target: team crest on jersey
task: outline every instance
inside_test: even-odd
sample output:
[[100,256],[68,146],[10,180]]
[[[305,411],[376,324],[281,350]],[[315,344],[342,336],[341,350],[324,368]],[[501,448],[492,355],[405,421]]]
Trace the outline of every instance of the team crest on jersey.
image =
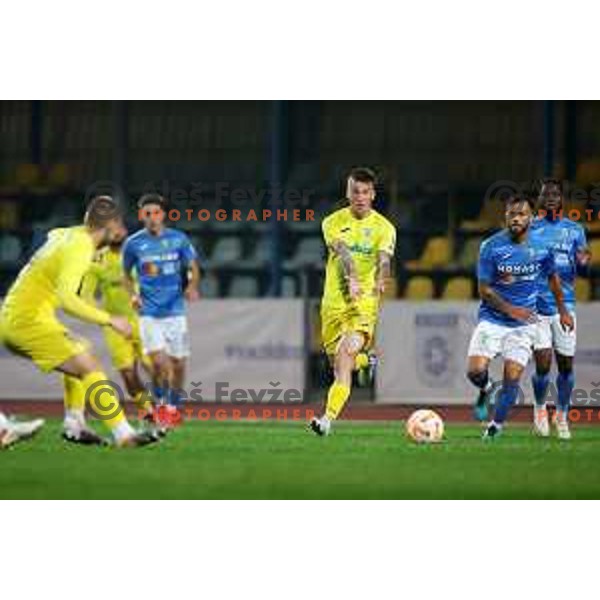
[[363,228],[363,233],[366,237],[370,237],[372,233],[372,228]]
[[150,262],[146,262],[142,264],[142,274],[146,276],[152,276],[150,277],[158,276],[160,272],[159,266],[155,263]]

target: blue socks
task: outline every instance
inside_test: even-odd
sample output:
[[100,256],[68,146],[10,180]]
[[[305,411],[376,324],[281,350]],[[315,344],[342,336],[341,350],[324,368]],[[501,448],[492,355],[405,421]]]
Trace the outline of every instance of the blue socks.
[[558,406],[557,408],[568,413],[570,405],[570,401],[575,382],[574,373],[571,372],[567,374],[559,373],[556,380],[558,395]]
[[175,407],[179,407],[184,399],[184,391],[182,390],[172,389],[165,385],[166,386],[154,386],[153,391],[153,396],[156,403],[158,405],[166,403]]
[[550,377],[548,373],[541,375],[535,373],[531,378],[535,399],[535,401],[538,406],[543,406],[545,403],[547,395],[550,382]]
[[183,400],[183,390],[169,389],[168,392],[168,403],[173,406],[177,408],[180,406]]
[[163,403],[165,395],[165,391],[163,387],[161,386],[157,385],[153,386],[153,396],[156,404],[158,405]]
[[518,381],[504,381],[503,384],[496,407],[494,417],[494,422],[501,425],[507,418],[509,410],[515,403],[517,399],[519,391],[519,385]]

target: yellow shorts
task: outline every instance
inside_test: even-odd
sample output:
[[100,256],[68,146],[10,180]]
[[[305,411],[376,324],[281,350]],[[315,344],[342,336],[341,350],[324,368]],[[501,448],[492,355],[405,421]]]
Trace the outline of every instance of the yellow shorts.
[[76,337],[55,317],[42,317],[38,315],[32,318],[28,315],[13,315],[2,313],[0,317],[0,339],[11,352],[30,359],[44,372],[50,372],[71,358],[89,351],[90,343],[85,339]]
[[132,338],[128,339],[123,336],[112,329],[108,327],[104,329],[104,337],[107,348],[113,367],[117,370],[127,369],[132,367],[136,361],[144,364],[149,365],[149,359],[143,352],[139,330],[139,325],[136,318],[135,322],[130,320],[133,330]]
[[352,332],[362,333],[365,337],[365,348],[369,348],[373,341],[375,328],[378,317],[378,302],[374,299],[366,299],[342,308],[322,305],[321,312],[321,331],[322,345],[329,357],[335,354],[339,341],[344,334]]

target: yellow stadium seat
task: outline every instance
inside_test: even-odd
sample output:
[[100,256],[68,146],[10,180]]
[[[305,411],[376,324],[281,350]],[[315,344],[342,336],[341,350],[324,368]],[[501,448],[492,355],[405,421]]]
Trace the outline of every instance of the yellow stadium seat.
[[477,264],[479,257],[479,251],[482,239],[481,237],[468,239],[463,247],[458,260],[459,265],[464,268],[469,268],[473,267]]
[[593,219],[589,221],[587,221],[587,220],[582,223],[586,229],[589,233],[600,233],[600,219],[597,218],[597,214],[594,214]]
[[596,159],[592,159],[580,164],[577,169],[576,177],[577,185],[585,187],[586,186],[600,181],[600,160]]
[[0,202],[0,229],[13,229],[17,228],[19,219],[18,214],[18,206],[16,201],[8,200],[10,201]]
[[67,187],[71,180],[71,174],[69,165],[60,163],[52,166],[48,173],[48,183],[51,188],[62,188]]
[[38,184],[41,178],[41,172],[39,166],[34,164],[30,164],[22,164],[17,166],[15,174],[15,179],[18,186],[25,187],[32,187]]
[[504,206],[500,199],[492,198],[488,198],[484,203],[478,217],[473,220],[465,220],[461,225],[461,229],[468,231],[485,231],[485,230],[501,226],[504,218]]
[[433,282],[429,277],[423,276],[417,276],[411,278],[408,282],[405,292],[405,298],[408,300],[428,300],[433,298]]
[[472,298],[473,289],[472,280],[467,277],[458,276],[451,279],[446,284],[442,297],[445,300],[468,300]]
[[450,242],[448,238],[439,236],[430,238],[427,242],[422,255],[418,260],[407,261],[405,265],[407,269],[415,270],[416,269],[432,269],[438,267],[446,267],[451,262],[452,256]]
[[383,300],[391,299],[395,299],[398,295],[398,286],[397,279],[392,276],[386,280],[385,289],[383,296]]
[[591,265],[598,266],[600,265],[600,238],[595,238],[590,241],[589,247],[592,254]]
[[589,279],[578,278],[576,281],[575,288],[577,302],[589,302],[591,295],[591,284]]
[[579,199],[575,200],[570,200],[565,202],[564,207],[564,217],[569,218],[570,213],[573,212],[571,216],[573,220],[577,220],[581,222],[584,222],[587,216],[585,211],[587,207],[588,201],[587,199]]

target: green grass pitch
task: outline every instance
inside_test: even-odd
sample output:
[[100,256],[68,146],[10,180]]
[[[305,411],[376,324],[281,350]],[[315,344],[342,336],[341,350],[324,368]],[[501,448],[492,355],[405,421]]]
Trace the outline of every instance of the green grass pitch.
[[53,419],[32,443],[24,443],[0,454],[0,498],[37,499],[192,499],[196,498],[245,499],[457,498],[600,498],[600,427],[576,426],[572,442],[534,438],[526,425],[514,425],[498,440],[483,443],[478,425],[448,424],[445,442],[437,445],[419,447],[405,439],[402,422],[367,423],[339,422],[330,438],[317,438],[307,432],[302,423],[254,422],[188,422],[158,445],[139,449],[90,448],[66,444],[59,438],[60,422]]

